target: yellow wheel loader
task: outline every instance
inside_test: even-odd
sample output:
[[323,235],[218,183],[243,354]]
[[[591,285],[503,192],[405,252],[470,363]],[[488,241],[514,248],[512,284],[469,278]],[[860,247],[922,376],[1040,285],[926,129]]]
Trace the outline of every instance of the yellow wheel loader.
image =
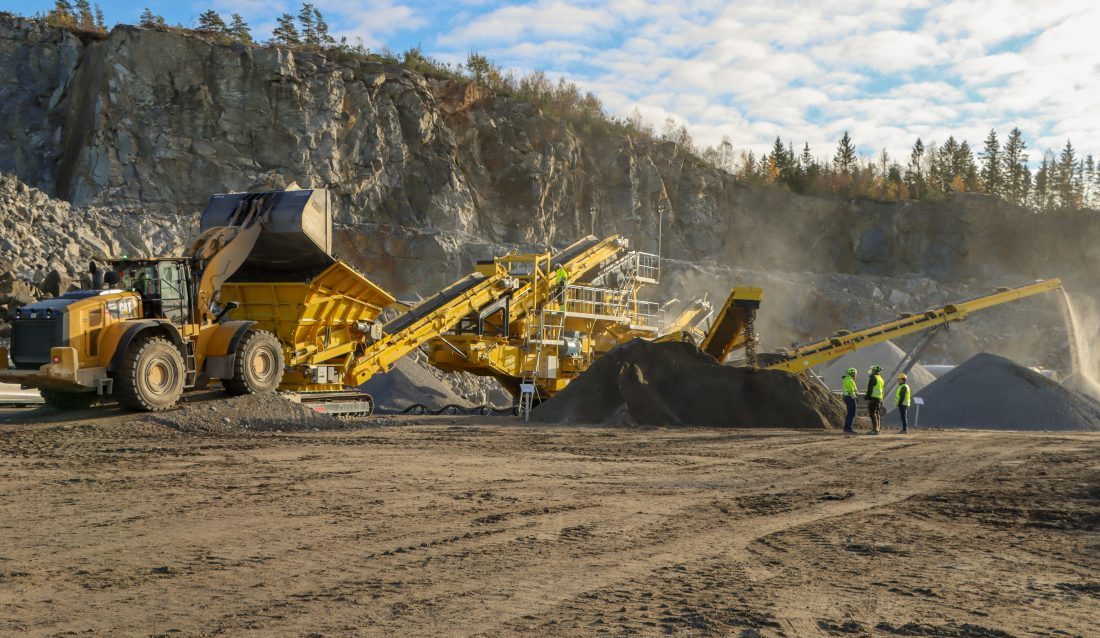
[[[327,192],[293,190],[268,193],[213,197],[206,211],[221,222],[217,225],[208,225],[183,258],[127,259],[111,262],[106,272],[92,267],[92,288],[33,303],[18,310],[14,318],[10,352],[0,348],[0,380],[39,388],[46,402],[60,408],[84,408],[111,395],[124,407],[144,411],[160,411],[175,405],[185,390],[202,387],[218,379],[228,393],[236,395],[274,391],[281,383],[284,370],[283,347],[272,333],[258,329],[252,320],[223,320],[233,305],[220,308],[215,305],[221,285],[243,265],[260,242],[275,256],[272,267],[280,266],[280,253],[291,261],[284,266],[295,268],[295,259],[327,250],[330,239],[326,230],[330,217]],[[320,216],[323,247],[304,225]],[[302,239],[313,240],[301,251]],[[270,236],[261,241],[266,226]]]

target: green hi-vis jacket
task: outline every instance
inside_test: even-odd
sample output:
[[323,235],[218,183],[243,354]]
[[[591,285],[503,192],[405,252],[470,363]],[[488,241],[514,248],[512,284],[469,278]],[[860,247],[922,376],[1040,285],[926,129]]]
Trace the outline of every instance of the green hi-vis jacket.
[[911,392],[910,387],[905,383],[903,383],[898,386],[896,393],[896,406],[911,406]]
[[854,378],[846,375],[843,381],[843,395],[846,397],[856,398],[858,390],[856,382]]
[[878,399],[880,400],[884,398],[885,383],[881,375],[875,374],[870,376],[868,383],[867,392],[865,398],[868,399]]

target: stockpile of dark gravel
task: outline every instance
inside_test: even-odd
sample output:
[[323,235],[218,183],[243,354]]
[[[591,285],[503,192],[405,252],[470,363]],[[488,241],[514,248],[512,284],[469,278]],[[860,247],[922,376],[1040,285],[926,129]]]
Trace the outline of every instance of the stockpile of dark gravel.
[[685,343],[654,343],[635,339],[613,350],[599,359],[583,374],[532,413],[532,420],[544,423],[577,423],[611,425],[730,427],[747,428],[841,428],[845,411],[840,401],[818,384],[802,376],[776,371],[723,366],[693,345]]
[[144,421],[169,427],[181,431],[207,434],[232,433],[247,431],[303,431],[348,429],[351,425],[330,415],[319,413],[306,406],[274,394],[261,394],[186,403],[175,409],[141,417]]
[[944,375],[918,394],[926,403],[920,407],[918,427],[1018,430],[1061,430],[1100,431],[1100,402],[1078,392],[1069,389],[1039,373],[999,356],[985,353],[975,356]]

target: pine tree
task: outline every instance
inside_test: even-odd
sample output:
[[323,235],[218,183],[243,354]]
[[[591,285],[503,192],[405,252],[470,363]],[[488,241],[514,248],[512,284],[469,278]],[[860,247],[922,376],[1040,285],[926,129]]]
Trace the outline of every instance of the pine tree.
[[953,136],[949,136],[947,140],[939,147],[936,160],[935,187],[940,193],[945,194],[952,192],[955,185],[958,167],[957,163],[959,152],[959,143]]
[[272,34],[273,41],[279,44],[290,46],[297,46],[301,45],[301,40],[296,26],[294,17],[287,13],[283,13],[277,20],[277,25]]
[[[972,192],[978,189],[978,173],[972,150],[968,142],[964,140],[959,146],[956,154],[953,160],[953,164],[955,175],[954,185],[957,186],[952,190],[961,190],[965,192]],[[961,188],[956,187],[961,183]]]
[[904,183],[901,168],[895,161],[889,168],[886,177],[887,181],[896,186],[902,186]]
[[315,8],[313,4],[305,1],[302,6],[298,16],[302,43],[306,46],[315,47],[319,45],[319,41],[317,32],[314,21],[314,14]]
[[820,171],[820,167],[813,155],[807,141],[804,145],[799,162],[802,175],[802,193],[808,192],[816,187]]
[[1097,176],[1096,163],[1091,153],[1086,156],[1084,163],[1084,172],[1082,180],[1083,194],[1082,198],[1084,206],[1091,209],[1098,208],[1097,196],[1100,195],[1097,190],[1096,178]]
[[1004,184],[1003,161],[999,142],[995,130],[991,129],[985,141],[983,151],[979,154],[982,164],[980,175],[984,192],[999,197],[1004,197]]
[[847,130],[845,130],[842,137],[839,141],[834,158],[834,163],[839,171],[850,177],[856,166],[856,151],[849,134]]
[[241,15],[234,12],[231,16],[231,22],[228,28],[228,32],[231,38],[239,42],[250,45],[254,43],[251,33],[250,28]]
[[1009,135],[1003,148],[1002,157],[1005,197],[1008,202],[1017,206],[1022,206],[1026,204],[1028,192],[1030,188],[1031,179],[1030,172],[1027,166],[1028,156],[1026,152],[1026,143],[1023,139],[1021,131],[1017,128],[1013,128]]
[[915,143],[911,151],[910,159],[905,176],[905,180],[911,197],[916,198],[923,197],[926,190],[923,168],[925,149],[922,139],[918,138]]
[[91,30],[95,30],[95,20],[92,8],[88,0],[75,0],[74,7],[75,5],[77,26],[82,29]]
[[228,35],[228,28],[224,21],[216,11],[212,10],[207,10],[200,15],[198,25],[198,31],[205,33],[217,35]]
[[73,7],[67,0],[56,0],[54,9],[47,13],[46,18],[47,23],[53,26],[68,28],[74,28],[78,25]]
[[1100,209],[1100,161],[1098,161],[1097,164],[1093,179],[1094,192],[1096,196],[1094,202],[1093,206]]
[[153,13],[149,8],[145,8],[140,17],[139,25],[143,28],[153,28],[167,26],[164,17]]
[[330,47],[336,45],[336,40],[330,35],[329,26],[321,13],[319,9],[314,9],[314,22],[318,40],[320,45],[326,47]]
[[97,3],[95,6],[95,21],[97,30],[106,31],[106,25],[104,15],[102,9]]
[[757,176],[756,165],[756,159],[753,152],[750,150],[748,151],[743,151],[737,173],[738,178],[742,181],[748,183],[754,182]]
[[1039,168],[1035,175],[1034,186],[1032,193],[1032,205],[1035,210],[1039,212],[1049,212],[1055,208],[1053,193],[1053,189],[1051,188],[1052,176],[1053,159],[1049,153],[1045,153]]
[[1054,172],[1054,189],[1058,202],[1058,206],[1065,210],[1077,210],[1081,208],[1080,187],[1079,189],[1076,153],[1071,143],[1068,139],[1061,153]]
[[770,158],[770,172],[769,176],[771,181],[785,185],[789,187],[791,178],[791,166],[793,162],[793,153],[788,156],[788,148],[782,143],[781,138],[777,136],[773,145],[773,149]]

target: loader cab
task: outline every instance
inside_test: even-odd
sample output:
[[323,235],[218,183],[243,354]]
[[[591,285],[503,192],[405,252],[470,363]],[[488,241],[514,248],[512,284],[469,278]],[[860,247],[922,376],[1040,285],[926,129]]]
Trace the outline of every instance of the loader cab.
[[140,294],[142,301],[142,313],[145,318],[158,318],[167,319],[177,326],[194,323],[195,318],[190,260],[179,258],[163,259],[122,260],[111,263],[118,279],[117,287]]

